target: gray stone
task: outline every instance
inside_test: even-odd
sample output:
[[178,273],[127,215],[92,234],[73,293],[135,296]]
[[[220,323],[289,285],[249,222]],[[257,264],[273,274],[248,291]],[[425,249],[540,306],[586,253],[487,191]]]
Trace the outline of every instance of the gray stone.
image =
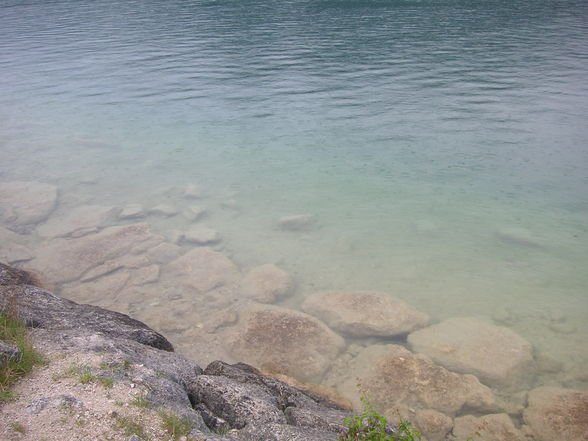
[[428,315],[417,310],[403,301],[386,294],[371,293],[329,292],[313,294],[307,297],[302,306],[304,311],[317,317],[325,322],[331,328],[343,334],[357,337],[378,336],[394,336],[406,334],[424,326],[429,320]]
[[576,441],[588,441],[588,391],[575,390],[552,387],[541,387],[531,391],[528,396],[528,406],[524,411],[523,416],[525,423],[530,426],[537,441],[551,441],[555,440]]
[[287,423],[283,412],[279,409],[277,399],[268,393],[266,389],[258,385],[241,383],[226,377],[202,375],[194,379],[187,387],[188,393],[193,404],[198,404],[202,403],[216,415],[227,421],[231,428],[242,428],[249,424]]
[[314,215],[310,214],[300,214],[298,215],[287,216],[281,217],[278,221],[278,227],[283,230],[292,231],[300,231],[307,230],[311,228],[315,221]]
[[16,231],[26,231],[30,230],[32,226],[46,219],[56,206],[57,196],[57,188],[53,185],[36,182],[14,181],[10,182],[0,183],[0,223],[5,224],[9,228]]
[[127,440],[128,441],[144,441],[143,439],[138,436],[134,434],[130,436]]
[[62,394],[54,396],[40,398],[33,401],[25,407],[28,413],[36,415],[40,413],[47,408],[56,408],[64,406],[69,408],[76,409],[80,409],[84,407],[83,403],[75,397],[71,395]]
[[397,410],[402,411],[407,408],[432,409],[452,417],[459,411],[466,408],[481,411],[493,411],[496,407],[495,398],[491,390],[482,384],[472,375],[461,375],[434,364],[426,357],[412,353],[400,345],[373,345],[363,349],[349,367],[350,371],[348,379],[342,384],[341,389],[349,394],[357,408],[361,407],[357,394],[357,384],[360,384],[363,390],[370,398],[372,404],[382,412],[386,411],[393,415]]
[[342,350],[345,344],[343,339],[332,331],[326,325],[315,318],[306,314],[284,308],[266,305],[252,305],[242,309],[239,314],[239,319],[236,325],[228,329],[225,339],[226,345],[233,357],[263,369],[276,372],[311,381],[318,381],[334,359]]
[[[171,343],[160,334],[154,331],[144,324],[123,314],[90,305],[81,305],[66,299],[58,297],[49,292],[30,285],[0,287],[0,308],[7,308],[9,301],[16,301],[16,306],[22,318],[36,327],[54,330],[62,330],[75,329],[86,332],[97,332],[115,337],[126,338],[163,350],[174,351]],[[14,297],[9,297],[9,291]]]
[[182,256],[169,263],[163,270],[164,275],[175,283],[188,288],[194,289],[199,292],[205,292],[224,285],[228,284],[237,280],[240,273],[235,264],[224,255],[211,249],[206,247],[193,249]]
[[10,345],[0,341],[0,368],[7,364],[11,361],[18,361],[21,359],[22,355],[21,351],[15,346]]
[[307,391],[302,392],[301,390],[277,378],[266,376],[254,367],[243,363],[239,363],[231,365],[218,360],[209,364],[203,372],[207,375],[213,375],[226,377],[242,383],[258,385],[268,390],[271,395],[277,397],[280,408],[285,408],[291,406],[295,406],[299,408],[315,409],[324,408],[329,409],[344,410],[340,406],[328,397]]
[[344,419],[351,416],[351,412],[332,409],[311,409],[292,406],[285,409],[285,415],[289,424],[299,427],[303,427],[340,434],[346,429],[343,423]]
[[524,385],[523,378],[528,379],[532,378],[533,366],[532,345],[509,328],[495,326],[474,318],[452,318],[440,323],[412,333],[408,337],[408,343],[413,351],[427,355],[435,362],[453,371],[460,373],[467,373],[475,375],[485,384],[500,387]]
[[115,217],[117,210],[113,207],[109,206],[89,205],[78,206],[66,211],[62,211],[58,214],[53,215],[43,224],[37,227],[37,232],[40,236],[47,237],[78,237],[95,232]]
[[495,414],[485,415],[479,418],[471,415],[455,418],[453,430],[453,435],[460,440],[470,438],[475,435],[475,439],[482,441],[517,441],[526,439],[524,434],[516,428],[510,417],[506,414]]
[[4,286],[19,285],[31,285],[38,286],[39,284],[35,276],[29,272],[12,267],[4,264],[0,262],[0,287]]
[[332,432],[324,431],[302,427],[298,427],[284,424],[279,424],[271,423],[262,425],[251,425],[242,430],[237,433],[238,438],[243,441],[338,441],[339,435]]
[[293,283],[291,278],[288,273],[272,264],[267,264],[256,267],[249,271],[241,281],[241,291],[244,296],[255,301],[263,303],[273,303],[278,299],[286,296],[292,293],[293,287]]

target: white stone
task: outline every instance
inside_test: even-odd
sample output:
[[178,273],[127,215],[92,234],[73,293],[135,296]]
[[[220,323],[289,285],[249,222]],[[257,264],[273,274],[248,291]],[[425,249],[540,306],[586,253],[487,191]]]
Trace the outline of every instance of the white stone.
[[310,214],[301,214],[297,215],[287,216],[281,217],[278,221],[278,227],[283,230],[294,231],[300,231],[309,229],[315,221],[314,215]]
[[190,226],[182,235],[182,241],[199,245],[210,245],[218,243],[221,239],[220,235],[217,231],[202,225],[197,225],[195,226]]
[[429,320],[428,315],[417,310],[403,301],[387,294],[376,293],[328,292],[314,294],[307,297],[302,306],[304,311],[317,317],[322,320],[333,329],[343,334],[357,337],[376,336],[393,336],[406,334],[424,326]]
[[213,289],[236,281],[241,274],[235,264],[223,254],[215,251],[207,247],[199,247],[190,251],[166,265],[164,269],[164,273],[167,279],[183,286],[194,289],[199,292],[205,292]]
[[247,273],[241,282],[241,291],[244,296],[250,299],[263,303],[271,303],[277,300],[292,293],[293,287],[293,283],[291,278],[287,272],[272,264],[266,264],[254,268]]
[[425,354],[435,362],[455,372],[474,374],[484,383],[493,386],[501,387],[512,386],[521,386],[523,377],[530,379],[533,373],[533,360],[531,344],[510,329],[493,325],[474,318],[451,318],[440,323],[412,333],[408,337],[408,343],[412,350],[418,353]]

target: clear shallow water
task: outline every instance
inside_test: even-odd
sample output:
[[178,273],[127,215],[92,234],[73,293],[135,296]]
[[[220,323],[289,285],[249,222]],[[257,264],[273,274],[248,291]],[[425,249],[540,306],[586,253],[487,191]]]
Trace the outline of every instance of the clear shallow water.
[[[570,361],[566,371],[549,380],[573,387],[586,387],[586,378],[578,373],[587,362],[588,210],[588,9],[582,1],[507,2],[421,1],[125,1],[4,1],[0,5],[0,180],[31,179],[57,184],[63,194],[81,194],[78,199],[107,204],[149,203],[153,193],[164,186],[194,182],[200,184],[218,207],[206,222],[223,233],[225,251],[244,268],[275,261],[295,276],[298,286],[294,307],[310,292],[327,289],[388,291],[439,319],[459,315],[498,316],[505,310],[515,312],[508,324],[553,358]],[[302,234],[285,234],[274,228],[279,216],[309,212],[317,217],[317,228]],[[553,311],[561,312],[574,331],[565,335],[546,326]],[[155,222],[154,229],[164,234],[178,227],[174,219]],[[227,208],[226,200],[234,200],[237,209]],[[75,206],[75,196],[62,203]]]

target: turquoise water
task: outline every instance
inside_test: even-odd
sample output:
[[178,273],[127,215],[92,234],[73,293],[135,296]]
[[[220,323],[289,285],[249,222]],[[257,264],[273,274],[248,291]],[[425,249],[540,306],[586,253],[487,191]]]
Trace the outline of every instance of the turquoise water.
[[[298,290],[290,305],[296,307],[307,294],[324,289],[387,291],[408,301],[437,320],[453,316],[513,317],[506,322],[543,352],[571,364],[556,379],[561,385],[586,387],[581,367],[587,365],[588,247],[588,6],[581,0],[514,1],[323,1],[319,0],[251,1],[15,1],[0,1],[0,180],[30,179],[57,184],[63,194],[77,193],[81,199],[104,204],[148,203],[152,194],[165,186],[196,182],[221,206],[206,222],[223,233],[224,250],[243,268],[276,261],[296,278]],[[285,234],[274,227],[281,216],[302,213],[316,215],[315,229],[299,234]],[[553,331],[548,325],[554,311],[568,326],[565,333]],[[163,235],[177,227],[173,219],[153,226]]]

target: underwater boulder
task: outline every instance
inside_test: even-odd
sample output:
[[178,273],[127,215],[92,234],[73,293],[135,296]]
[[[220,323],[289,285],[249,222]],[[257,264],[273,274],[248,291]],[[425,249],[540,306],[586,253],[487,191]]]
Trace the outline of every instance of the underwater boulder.
[[476,375],[484,383],[490,386],[503,387],[522,387],[526,381],[532,379],[534,370],[531,344],[513,331],[507,328],[493,325],[475,318],[452,318],[412,333],[408,337],[408,342],[411,349],[415,352],[428,356],[435,362],[452,371]]
[[314,294],[307,297],[302,306],[304,311],[319,318],[332,328],[342,334],[357,337],[382,336],[381,337],[403,335],[425,326],[429,319],[428,315],[417,310],[405,302],[387,294],[375,293],[328,292]]

